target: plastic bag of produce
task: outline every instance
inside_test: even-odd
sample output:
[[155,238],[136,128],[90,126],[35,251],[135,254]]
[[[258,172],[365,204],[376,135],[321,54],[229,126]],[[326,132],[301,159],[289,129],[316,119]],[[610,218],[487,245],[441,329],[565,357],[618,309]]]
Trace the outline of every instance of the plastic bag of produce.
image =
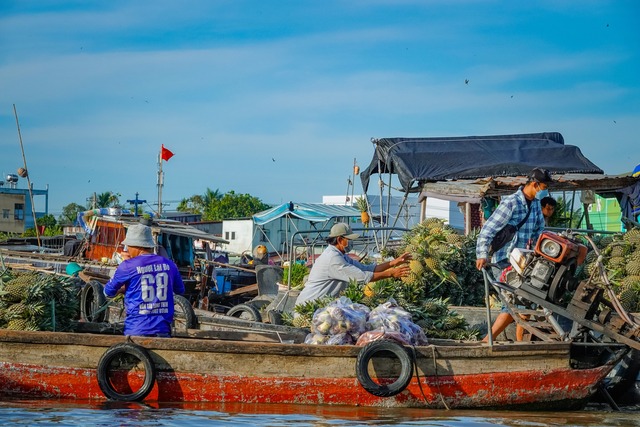
[[412,317],[411,314],[398,305],[396,301],[391,297],[388,301],[380,305],[371,311],[369,314],[367,322],[367,330],[373,330],[381,328],[388,330],[398,330],[402,321],[412,321]]
[[383,330],[386,332],[397,332],[401,334],[410,345],[424,345],[428,344],[427,338],[423,330],[413,322],[411,314],[398,305],[395,300],[391,299],[385,303],[380,305],[370,312],[367,323],[367,329],[371,331],[378,330]]
[[373,341],[381,339],[387,339],[398,343],[402,345],[411,345],[410,343],[402,333],[394,331],[385,331],[383,327],[375,330],[365,332],[357,339],[356,345],[363,346]]
[[341,333],[329,337],[327,341],[324,343],[327,345],[353,345],[355,341],[351,335],[347,333]]
[[348,333],[353,339],[353,343],[366,329],[366,321],[369,308],[360,304],[355,304],[345,297],[341,297],[325,307],[317,310],[314,314],[312,321],[311,332],[331,336]]
[[317,345],[321,345],[326,344],[326,343],[330,337],[331,336],[314,333],[309,333],[305,338],[304,343],[306,344]]

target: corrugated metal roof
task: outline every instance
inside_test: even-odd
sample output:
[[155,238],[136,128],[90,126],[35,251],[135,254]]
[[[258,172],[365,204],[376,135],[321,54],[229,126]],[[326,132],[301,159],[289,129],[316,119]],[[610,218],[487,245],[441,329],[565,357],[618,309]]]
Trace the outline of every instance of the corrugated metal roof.
[[[154,231],[159,231],[166,234],[170,234],[208,241],[215,243],[229,243],[229,241],[186,224],[174,220],[162,219],[155,219],[151,227]],[[102,216],[101,218],[106,221],[122,223],[125,227],[139,223],[139,218],[122,216],[118,217],[110,216]]]
[[308,203],[297,203],[289,202],[258,213],[252,216],[255,224],[260,225],[267,223],[284,216],[290,216],[314,222],[324,222],[334,218],[347,217],[360,217],[360,211],[352,206],[331,205]]

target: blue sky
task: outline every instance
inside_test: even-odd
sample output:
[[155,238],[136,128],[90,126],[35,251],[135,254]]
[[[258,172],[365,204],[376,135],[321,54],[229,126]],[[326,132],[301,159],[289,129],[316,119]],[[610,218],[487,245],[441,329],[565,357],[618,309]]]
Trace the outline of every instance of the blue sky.
[[[241,0],[23,1],[0,1],[0,173],[12,173],[23,164],[13,107],[17,108],[30,178],[35,188],[49,187],[49,211],[57,216],[71,202],[83,204],[93,192],[115,191],[124,200],[134,198],[136,191],[151,204],[157,201],[157,156],[162,143],[176,154],[165,166],[164,210],[175,209],[178,200],[211,189],[249,193],[270,204],[285,202],[321,202],[322,196],[344,194],[355,158],[363,169],[373,157],[373,137],[486,135],[556,131],[608,174],[626,173],[639,163],[640,101],[640,1],[505,1],[461,0],[245,1]],[[356,180],[355,193],[361,192],[360,181]]]

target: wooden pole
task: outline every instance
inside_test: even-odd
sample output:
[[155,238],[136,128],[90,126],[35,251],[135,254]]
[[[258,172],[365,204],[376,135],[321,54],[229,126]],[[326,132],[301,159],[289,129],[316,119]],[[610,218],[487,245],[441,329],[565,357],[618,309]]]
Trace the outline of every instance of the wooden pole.
[[35,208],[33,200],[33,196],[29,173],[27,168],[26,157],[24,151],[17,111],[15,104],[13,104],[14,113],[16,121],[17,128],[23,161],[25,171],[28,185],[29,195],[34,226],[35,230],[39,249],[41,247],[40,233],[38,229]]

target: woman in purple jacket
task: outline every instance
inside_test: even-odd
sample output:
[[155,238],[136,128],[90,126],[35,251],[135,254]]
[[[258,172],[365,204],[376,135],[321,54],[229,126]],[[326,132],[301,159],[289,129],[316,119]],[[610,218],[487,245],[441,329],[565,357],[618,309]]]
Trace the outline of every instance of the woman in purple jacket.
[[126,237],[122,244],[127,247],[127,252],[122,254],[125,259],[118,267],[113,277],[104,287],[104,294],[111,299],[123,291],[126,311],[124,330],[125,335],[170,337],[174,310],[174,293],[182,294],[184,290],[184,285],[177,267],[174,262],[154,253],[153,249],[155,245],[150,227],[142,224],[134,224],[128,228]]

